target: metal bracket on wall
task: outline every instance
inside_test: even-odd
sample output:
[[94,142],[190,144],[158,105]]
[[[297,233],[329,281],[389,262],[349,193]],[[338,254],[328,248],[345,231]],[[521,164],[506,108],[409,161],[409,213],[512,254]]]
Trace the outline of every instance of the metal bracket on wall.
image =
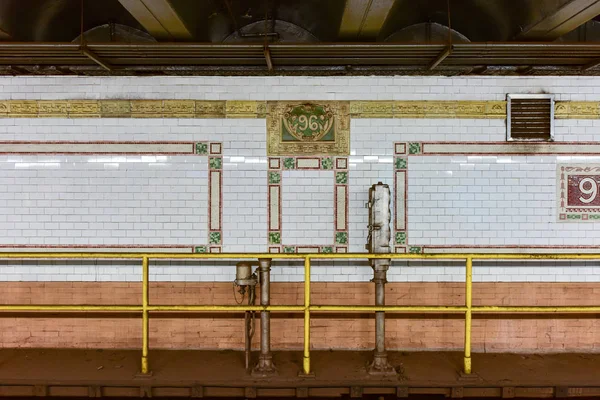
[[103,68],[108,71],[113,71],[113,69],[111,65],[107,62],[101,58],[92,51],[85,46],[81,46],[81,53],[86,56],[97,64],[101,66]]
[[266,44],[263,51],[267,65],[269,71],[271,72],[275,69],[274,68],[271,56],[270,50],[267,44]]
[[432,70],[434,69],[444,61],[447,57],[451,55],[453,50],[453,46],[449,45],[434,59],[427,69]]

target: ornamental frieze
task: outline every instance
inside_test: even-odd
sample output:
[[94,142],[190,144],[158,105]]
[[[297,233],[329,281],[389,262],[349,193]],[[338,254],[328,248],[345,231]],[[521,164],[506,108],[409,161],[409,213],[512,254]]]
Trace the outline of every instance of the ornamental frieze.
[[428,101],[355,101],[351,102],[351,116],[354,118],[480,118],[484,119],[499,118],[506,118],[506,101]]
[[592,101],[587,102],[585,101],[563,101],[555,103],[555,118],[560,119],[570,118],[585,119],[595,119],[600,118],[600,103]]
[[[267,102],[250,100],[183,100],[107,99],[105,100],[0,100],[0,117],[17,118],[21,117],[34,118],[76,118],[80,117],[93,118],[245,118],[265,118],[267,113]],[[411,100],[355,101],[343,102],[349,110],[345,113],[354,118],[459,118],[506,119],[507,109],[506,101],[432,100],[415,101]],[[555,119],[600,119],[600,101],[556,101],[555,106]]]

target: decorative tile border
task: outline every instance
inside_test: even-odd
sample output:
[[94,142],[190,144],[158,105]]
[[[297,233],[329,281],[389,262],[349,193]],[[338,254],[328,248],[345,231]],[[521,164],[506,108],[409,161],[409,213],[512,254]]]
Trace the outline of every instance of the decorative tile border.
[[421,142],[419,143],[408,143],[409,155],[522,155],[600,155],[600,142]]
[[470,118],[501,119],[506,118],[506,101],[451,101],[352,101],[350,105],[351,118]]
[[559,222],[600,222],[600,165],[596,164],[579,164],[575,165],[559,164],[557,167],[557,180],[556,184],[557,192],[557,216]]
[[266,108],[266,101],[236,101],[176,100],[7,100],[0,102],[0,118],[26,117],[31,118],[76,118],[80,117],[91,118],[265,118]]
[[[408,245],[407,220],[408,170],[409,158],[413,156],[462,155],[472,156],[495,155],[600,155],[600,142],[553,142],[545,143],[523,142],[400,142],[394,144],[394,196],[395,200],[394,219],[394,252],[422,253],[451,252],[455,249],[465,252],[492,252],[496,249],[507,249],[503,252],[518,251],[533,253],[553,249],[563,250],[568,249],[587,249],[598,252],[597,246],[511,246],[430,246]],[[600,221],[600,165],[559,165],[557,167],[557,217],[560,222],[588,221]],[[569,201],[569,174],[582,178],[576,181],[577,187]],[[590,200],[589,206],[575,199],[583,195],[584,200]],[[589,179],[581,191],[579,186],[583,178]]]
[[222,176],[223,160],[222,155],[223,145],[219,142],[198,142],[196,145],[196,154],[204,156],[208,156],[209,175],[208,184],[209,188],[208,203],[208,245],[204,246],[195,246],[195,253],[220,253],[222,249],[223,236],[222,223],[223,187]]
[[561,102],[555,102],[555,112],[554,110],[555,119],[596,119],[600,118],[600,102],[594,101],[585,102],[573,101],[563,101]]
[[[502,119],[506,118],[506,101],[426,101],[351,101],[351,118],[469,118]],[[556,101],[554,114],[556,119],[600,119],[600,101]]]
[[40,154],[94,154],[137,155],[141,154],[150,155],[192,155],[197,153],[197,147],[199,144],[192,142],[111,142],[107,141],[97,142],[49,141],[5,141],[0,143],[0,154],[27,154],[31,155]]
[[[126,118],[266,118],[267,101],[237,100],[148,100],[108,99],[106,100],[8,100],[0,101],[0,118]],[[447,101],[426,100],[422,101],[349,101],[350,117],[355,118],[476,118],[499,119],[506,118],[506,101]],[[555,106],[555,119],[600,119],[600,101],[556,101]]]
[[[52,154],[125,155],[192,155],[205,156],[209,167],[208,184],[209,189],[208,202],[208,245],[193,246],[193,252],[221,252],[223,238],[222,221],[223,188],[222,179],[222,168],[223,164],[222,153],[223,145],[219,142],[0,142],[0,154],[17,154],[21,155]],[[158,248],[168,252],[172,249],[190,249],[190,246],[92,246],[68,246],[64,248],[74,248],[78,251],[88,251],[83,249],[95,249],[90,251],[114,251],[119,248],[134,249],[145,249],[140,251],[157,251]],[[19,248],[34,249],[63,248],[59,246],[36,246],[14,245],[4,246],[0,245],[0,249],[5,248]]]
[[406,143],[394,143],[394,185],[395,201],[394,208],[395,212],[394,217],[394,249],[396,253],[403,253],[407,252],[408,235],[407,228],[407,202],[408,180],[408,160],[407,153],[408,147]]
[[426,245],[428,246],[413,247],[417,253],[433,254],[446,253],[497,253],[501,254],[508,253],[515,253],[515,252],[527,254],[546,253],[554,254],[555,253],[569,253],[573,254],[588,253],[598,253],[598,246],[504,246],[467,246],[463,245],[441,246]]
[[29,252],[34,253],[52,251],[69,253],[72,252],[88,252],[93,253],[116,252],[149,253],[157,253],[161,252],[176,253],[180,253],[185,254],[194,252],[194,246],[166,245],[81,245],[0,245],[0,252]]
[[[267,178],[268,190],[268,234],[269,252],[276,253],[303,253],[316,252],[321,253],[347,253],[348,243],[348,209],[349,205],[348,174],[348,157],[269,157]],[[316,170],[333,171],[334,207],[334,231],[333,244],[324,246],[302,245],[291,245],[283,243],[281,223],[282,170]]]

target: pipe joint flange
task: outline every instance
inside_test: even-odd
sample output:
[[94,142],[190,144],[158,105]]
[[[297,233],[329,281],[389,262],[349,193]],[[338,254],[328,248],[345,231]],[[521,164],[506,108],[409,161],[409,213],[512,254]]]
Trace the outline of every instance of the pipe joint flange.
[[389,259],[371,259],[371,265],[374,271],[377,272],[383,272],[388,271],[391,264],[391,260]]
[[269,272],[271,269],[271,263],[272,259],[268,258],[259,258],[258,262],[259,264],[258,271],[261,272]]
[[258,362],[253,369],[251,375],[254,377],[270,377],[278,375],[277,369],[274,364],[272,358],[272,354],[260,354]]
[[372,279],[371,278],[370,282],[374,282],[376,284],[384,284],[388,283],[388,279],[387,281],[386,277],[379,277],[381,278],[376,277]]
[[373,362],[367,366],[367,371],[369,375],[382,376],[396,376],[397,374],[395,369],[388,361],[386,352],[375,352],[374,355]]
[[387,283],[387,270],[375,270],[373,279],[371,279],[372,282],[379,283],[383,283],[383,284]]

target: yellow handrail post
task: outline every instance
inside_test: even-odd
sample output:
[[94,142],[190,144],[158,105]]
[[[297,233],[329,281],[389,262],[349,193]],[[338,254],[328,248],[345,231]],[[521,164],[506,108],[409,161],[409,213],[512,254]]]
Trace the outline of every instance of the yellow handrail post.
[[472,255],[469,255],[466,259],[466,307],[467,309],[465,313],[465,340],[464,369],[464,374],[471,374],[472,370],[471,357],[471,341],[472,319]]
[[304,271],[305,275],[304,280],[304,345],[303,368],[303,375],[310,375],[311,371],[310,362],[310,293],[311,271],[310,257],[306,256],[304,260]]
[[148,356],[149,344],[149,315],[148,311],[149,301],[149,260],[148,256],[144,256],[142,260],[143,279],[142,282],[142,324],[143,322],[142,331],[142,348],[141,371],[142,374],[148,374],[149,372]]

